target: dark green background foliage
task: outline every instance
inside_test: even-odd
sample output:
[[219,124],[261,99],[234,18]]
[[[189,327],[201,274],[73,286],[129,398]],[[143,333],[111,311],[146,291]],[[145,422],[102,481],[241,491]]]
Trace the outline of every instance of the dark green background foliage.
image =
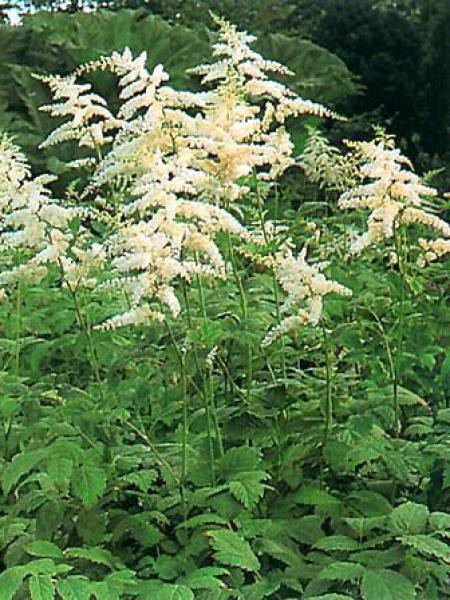
[[[78,326],[71,299],[54,273],[41,285],[22,284],[0,308],[0,410],[2,426],[0,433],[0,600],[118,600],[229,600],[291,599],[436,600],[449,597],[450,477],[450,320],[448,262],[419,270],[412,254],[405,279],[378,249],[356,260],[345,261],[347,231],[353,219],[337,211],[335,196],[308,186],[293,168],[267,198],[267,218],[283,220],[299,248],[304,244],[311,219],[321,227],[321,240],[309,246],[312,254],[328,248],[329,274],[353,290],[352,299],[333,297],[326,302],[325,329],[308,327],[262,351],[260,343],[276,316],[271,277],[240,257],[238,267],[250,303],[245,317],[234,281],[203,287],[204,296],[193,286],[186,294],[189,309],[168,329],[159,325],[91,334],[92,347]],[[70,181],[64,165],[75,149],[37,151],[36,147],[49,131],[50,121],[37,107],[48,100],[47,91],[31,74],[37,71],[66,73],[80,63],[129,45],[134,52],[148,51],[150,65],[163,62],[176,86],[195,86],[183,70],[208,57],[207,5],[247,28],[266,33],[259,45],[267,55],[287,63],[296,73],[294,87],[305,96],[325,101],[352,116],[347,130],[368,131],[371,118],[387,119],[415,153],[448,155],[450,66],[444,61],[449,45],[444,25],[450,17],[446,3],[403,2],[394,14],[390,3],[358,1],[359,10],[346,10],[344,1],[288,2],[235,3],[184,3],[179,25],[174,23],[180,2],[146,3],[144,13],[38,14],[25,20],[23,28],[0,27],[0,122],[25,148],[36,171],[48,170],[62,175],[62,187]],[[88,324],[95,324],[116,311],[115,300],[102,293],[84,294],[80,308]],[[396,436],[389,357],[393,354],[398,380],[402,432]],[[324,431],[327,381],[333,398],[334,426],[329,436]],[[94,76],[96,88],[114,102],[114,85],[108,78]],[[253,191],[243,209],[248,220],[257,218]],[[182,481],[181,444],[187,443],[187,479]],[[300,149],[306,134],[298,127],[294,139]]]

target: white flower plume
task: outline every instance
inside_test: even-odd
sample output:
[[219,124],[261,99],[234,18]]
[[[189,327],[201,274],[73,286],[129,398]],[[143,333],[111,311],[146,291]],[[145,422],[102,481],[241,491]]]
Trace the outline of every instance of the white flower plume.
[[281,287],[288,296],[281,308],[282,313],[294,312],[294,314],[286,317],[277,326],[270,330],[262,342],[263,347],[269,345],[276,339],[301,325],[308,323],[312,325],[318,325],[322,313],[324,296],[333,293],[348,297],[352,294],[351,290],[336,281],[330,280],[321,272],[320,265],[312,265],[306,261],[307,249],[306,245],[296,257],[290,252],[280,256],[275,267],[275,274]]
[[392,238],[397,228],[415,223],[421,224],[436,230],[446,237],[450,236],[450,225],[430,212],[428,198],[436,195],[436,190],[424,184],[418,175],[411,171],[412,166],[409,160],[396,149],[392,137],[383,136],[371,142],[354,142],[349,144],[358,157],[360,168],[361,184],[343,193],[338,201],[341,209],[367,209],[371,211],[367,220],[368,230],[353,241],[351,248],[352,254],[359,254],[367,247]]
[[[46,174],[32,179],[28,164],[24,156],[6,136],[1,136],[0,144],[0,249],[4,255],[2,262],[7,266],[0,274],[0,286],[7,286],[22,280],[31,281],[39,281],[47,274],[46,264],[57,263],[65,254],[72,238],[69,223],[79,210],[62,206],[51,198],[50,192],[46,186],[56,178]],[[17,266],[16,259],[19,255],[22,262]]]

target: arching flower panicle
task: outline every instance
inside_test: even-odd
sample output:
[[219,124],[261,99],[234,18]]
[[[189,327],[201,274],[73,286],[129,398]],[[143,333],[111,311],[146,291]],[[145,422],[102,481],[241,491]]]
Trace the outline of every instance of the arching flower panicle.
[[[0,274],[0,285],[4,286],[27,280],[36,282],[46,276],[48,263],[57,263],[66,254],[72,239],[72,233],[69,227],[70,222],[79,213],[78,209],[63,206],[53,199],[47,186],[55,180],[54,176],[42,175],[33,179],[27,162],[24,156],[4,135],[0,140],[0,202],[0,250],[4,254],[3,263],[7,266]],[[16,264],[17,255],[21,258],[21,265]]]
[[306,258],[307,250],[306,245],[296,257],[289,251],[278,256],[275,266],[275,274],[278,282],[287,296],[285,301],[281,308],[281,313],[287,313],[295,311],[295,315],[290,315],[285,318],[275,327],[271,329],[262,342],[263,347],[271,344],[274,340],[290,331],[301,324],[317,325],[321,318],[323,306],[323,298],[330,293],[335,293],[342,296],[349,296],[353,293],[349,288],[333,280],[327,279],[322,272],[319,264],[314,265],[307,262]]
[[424,266],[428,263],[433,262],[446,255],[450,253],[450,239],[439,238],[432,240],[420,239],[419,244],[423,252],[417,261],[419,266]]
[[401,227],[417,223],[438,231],[446,237],[450,237],[450,225],[432,213],[429,199],[437,194],[435,189],[424,184],[419,176],[410,170],[412,166],[409,160],[396,148],[392,137],[379,135],[373,142],[350,142],[349,145],[354,153],[359,164],[361,183],[342,194],[339,200],[339,207],[343,209],[362,209],[370,211],[367,221],[367,231],[353,241],[350,250],[352,254],[358,254],[368,247],[393,238],[396,230]]
[[44,148],[72,140],[78,140],[79,145],[91,148],[97,148],[113,141],[113,137],[109,134],[121,126],[121,122],[113,116],[107,107],[106,101],[99,95],[91,92],[92,87],[90,83],[81,84],[76,82],[76,75],[71,75],[64,77],[57,75],[35,76],[48,85],[56,102],[52,104],[41,106],[40,110],[47,112],[53,117],[69,119],[52,131],[40,147]]

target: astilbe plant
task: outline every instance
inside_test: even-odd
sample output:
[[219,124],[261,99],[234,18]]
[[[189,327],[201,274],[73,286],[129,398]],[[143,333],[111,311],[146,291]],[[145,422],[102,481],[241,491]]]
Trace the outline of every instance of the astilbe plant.
[[[395,145],[395,138],[386,134],[382,129],[377,128],[374,140],[366,142],[345,141],[349,152],[345,154],[327,144],[320,135],[315,134],[304,152],[302,165],[307,175],[322,186],[335,191],[341,187],[335,182],[346,180],[348,188],[339,195],[338,204],[339,209],[360,211],[360,215],[367,219],[367,232],[360,234],[352,234],[349,253],[355,257],[371,247],[388,256],[391,263],[398,266],[400,277],[399,313],[394,329],[397,329],[396,339],[390,340],[378,318],[377,322],[386,350],[393,392],[395,428],[400,427],[399,387],[401,380],[400,359],[404,328],[404,310],[407,288],[412,280],[408,270],[408,258],[413,248],[412,240],[407,231],[408,227],[414,224],[450,237],[450,225],[435,214],[431,199],[437,195],[437,191],[425,183],[413,170],[412,164]],[[420,251],[417,261],[417,266],[422,267],[449,252],[446,238],[428,239],[421,238],[418,244]],[[316,168],[312,160],[316,155],[319,160]]]
[[[274,77],[288,77],[289,70],[251,50],[252,36],[217,18],[219,31],[212,62],[191,70],[204,88],[199,92],[174,90],[162,64],[149,71],[145,52],[134,58],[128,48],[79,67],[73,75],[40,77],[50,88],[55,102],[42,108],[62,121],[42,146],[77,142],[86,156],[69,164],[79,173],[77,198],[53,199],[51,176],[32,177],[24,156],[6,136],[0,140],[0,198],[2,259],[1,288],[21,306],[20,285],[39,286],[44,295],[62,284],[61,307],[69,297],[85,340],[93,377],[88,382],[79,378],[81,352],[75,353],[72,334],[59,337],[70,375],[54,370],[55,388],[45,391],[46,379],[24,384],[17,354],[14,384],[0,378],[0,390],[7,395],[2,483],[8,516],[0,520],[0,541],[7,569],[0,577],[0,600],[22,597],[95,600],[208,599],[364,598],[438,599],[447,590],[449,517],[444,511],[450,471],[445,467],[449,418],[445,408],[430,415],[428,402],[406,388],[402,359],[411,340],[406,318],[434,304],[413,291],[411,281],[448,252],[449,224],[434,214],[429,199],[437,193],[416,174],[389,136],[377,134],[371,142],[350,142],[345,155],[314,131],[297,164],[287,125],[294,116],[337,117],[331,110],[299,97]],[[282,208],[282,219],[268,219],[281,175],[296,163],[315,184],[341,196],[318,223]],[[117,78],[119,105],[114,111],[82,78],[105,70]],[[419,330],[442,363],[439,332]],[[348,222],[356,211],[366,231],[349,241]],[[412,224],[439,232],[440,238],[414,241]],[[430,490],[433,477],[443,494],[433,500]],[[375,334],[383,340],[381,350],[366,340]],[[13,510],[7,496],[12,492],[19,501]],[[14,425],[12,415],[20,414],[25,424]],[[394,404],[384,389],[391,383]]]
[[[99,160],[90,186],[117,189],[114,194],[119,200],[110,237],[104,241],[104,254],[109,256],[114,277],[101,286],[121,289],[131,306],[126,312],[107,321],[103,326],[109,328],[163,318],[161,310],[150,305],[166,305],[173,317],[179,316],[180,308],[173,286],[177,277],[189,281],[194,276],[222,277],[226,274],[225,262],[214,239],[219,231],[245,240],[251,235],[230,212],[230,204],[247,194],[250,188],[241,181],[252,175],[263,181],[272,181],[293,163],[291,142],[288,134],[281,125],[287,117],[305,114],[332,116],[331,112],[320,105],[299,98],[283,84],[269,80],[267,73],[288,74],[288,70],[277,62],[265,60],[247,45],[255,39],[220,20],[219,42],[212,47],[217,62],[195,68],[192,72],[202,76],[202,84],[212,88],[200,93],[179,92],[167,86],[168,75],[160,64],[150,74],[145,67],[146,53],[134,59],[129,50],[106,57],[78,69],[77,74],[106,68],[119,76],[120,97],[123,102],[116,117],[111,114],[100,97],[91,93],[88,85],[77,84],[75,76],[46,78],[57,103],[43,108],[57,116],[69,116],[70,120],[50,134],[43,146],[78,138],[79,144],[98,149],[111,140],[112,148]],[[108,139],[103,133],[114,131],[115,135]],[[266,99],[262,108],[258,103],[258,98]]]

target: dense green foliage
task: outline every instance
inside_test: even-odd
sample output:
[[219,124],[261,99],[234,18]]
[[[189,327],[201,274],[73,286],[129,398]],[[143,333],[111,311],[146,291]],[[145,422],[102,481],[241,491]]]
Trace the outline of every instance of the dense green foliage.
[[[450,532],[450,436],[448,324],[448,271],[445,267],[420,273],[414,268],[403,304],[400,274],[376,257],[343,265],[338,253],[332,270],[355,291],[352,302],[328,301],[326,325],[330,332],[325,352],[321,330],[306,329],[285,344],[287,378],[282,371],[280,349],[261,355],[259,344],[274,313],[270,278],[241,263],[251,313],[244,320],[234,283],[204,289],[205,316],[198,291],[189,292],[190,313],[169,332],[158,327],[91,333],[100,379],[93,378],[85,335],[79,331],[70,297],[56,287],[27,285],[1,309],[5,329],[2,344],[1,408],[3,421],[3,489],[1,529],[2,562],[8,569],[0,579],[0,599],[9,599],[23,580],[30,589],[57,579],[61,598],[153,598],[360,598],[375,600],[382,598],[442,599],[448,576],[449,546],[443,541]],[[310,202],[293,211],[284,195],[279,201],[279,213],[302,242],[306,216],[320,223],[325,237],[340,235],[343,220]],[[392,344],[401,374],[402,435],[395,438],[392,389],[389,383],[387,344]],[[180,483],[184,385],[189,420],[186,498],[180,497]],[[324,439],[327,368],[335,412],[334,434]],[[105,311],[103,298],[83,297],[81,311],[91,323]],[[212,431],[210,407],[214,403],[221,438]],[[405,326],[400,347],[398,340],[399,309],[404,311]],[[214,346],[220,349],[212,367],[206,359]],[[249,372],[248,347],[253,351],[250,382],[245,374]],[[36,592],[30,598],[53,598]]]
[[[416,261],[420,227],[405,236],[405,263],[390,262],[383,246],[370,249],[360,257],[348,258],[348,235],[364,222],[364,211],[356,218],[337,209],[337,194],[303,180],[295,164],[273,188],[248,180],[250,191],[238,208],[244,224],[273,220],[287,226],[280,238],[262,247],[269,257],[284,237],[291,236],[298,250],[307,241],[310,254],[328,263],[328,274],[353,290],[352,298],[329,296],[320,326],[306,325],[265,349],[260,343],[277,318],[279,291],[270,272],[248,258],[254,248],[235,256],[224,238],[218,242],[228,261],[234,263],[236,277],[213,283],[198,280],[178,290],[184,308],[177,320],[109,331],[94,330],[92,326],[117,311],[117,298],[100,289],[72,294],[63,287],[56,266],[41,283],[20,282],[0,305],[0,391],[1,435],[0,600],[229,600],[314,600],[438,600],[449,596],[450,552],[450,321],[448,260],[419,268]],[[37,108],[49,99],[44,85],[31,76],[36,69],[66,73],[78,64],[127,45],[135,52],[148,50],[150,66],[163,62],[176,86],[189,86],[184,69],[208,57],[207,34],[126,11],[116,14],[32,16],[19,31],[0,28],[0,62],[2,127],[17,135],[37,171],[49,170],[62,176],[56,190],[70,188],[72,196],[86,182],[69,175],[63,162],[73,158],[77,148],[35,150],[51,129],[50,119]],[[265,54],[288,64],[302,79],[292,85],[305,96],[304,75],[312,82],[310,97],[339,104],[356,90],[345,64],[324,49],[298,37],[275,34],[260,42]],[[117,99],[112,81],[103,73],[88,76],[113,104]],[[82,222],[100,241],[104,230],[88,216]],[[299,149],[304,145],[304,128],[293,129]]]

